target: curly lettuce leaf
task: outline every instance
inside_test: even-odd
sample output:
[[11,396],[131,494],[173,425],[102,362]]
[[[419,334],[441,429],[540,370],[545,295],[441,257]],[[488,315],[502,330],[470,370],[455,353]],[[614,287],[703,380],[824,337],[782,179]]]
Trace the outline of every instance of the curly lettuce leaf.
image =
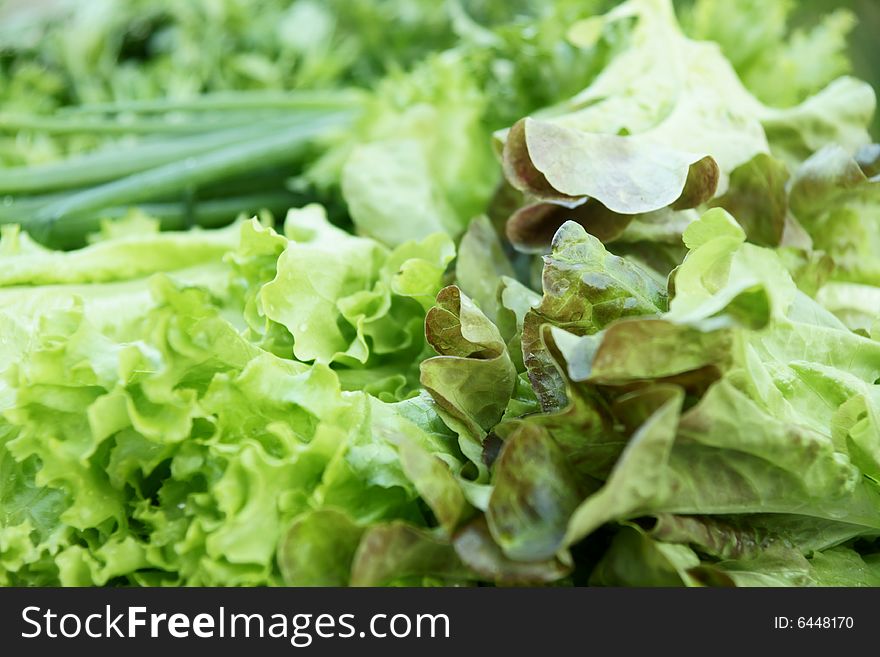
[[421,362],[421,383],[449,418],[451,425],[462,435],[462,448],[475,463],[481,462],[479,448],[485,435],[501,418],[514,391],[516,380],[516,370],[499,330],[457,286],[449,286],[440,291],[437,298],[437,305],[429,311],[426,320],[426,339],[439,355]]

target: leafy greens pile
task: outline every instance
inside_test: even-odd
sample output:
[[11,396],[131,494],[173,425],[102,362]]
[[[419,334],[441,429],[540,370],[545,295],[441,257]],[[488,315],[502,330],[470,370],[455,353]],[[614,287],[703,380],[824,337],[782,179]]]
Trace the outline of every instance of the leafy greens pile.
[[[866,132],[876,105],[872,89],[845,74],[844,38],[853,18],[837,12],[812,30],[787,33],[788,2],[695,2],[676,15],[670,0],[629,0],[609,9],[602,3],[355,3],[344,11],[313,2],[271,3],[259,20],[199,49],[201,4],[129,1],[102,15],[123,40],[75,48],[51,21],[39,23],[41,47],[20,43],[0,63],[5,121],[21,133],[3,146],[0,260],[0,583],[7,585],[880,585],[880,149]],[[277,226],[267,211],[223,227],[160,231],[193,223],[212,226],[270,202],[296,206]],[[250,2],[227,0],[208,26],[233,25]],[[18,91],[40,69],[58,74],[28,98]],[[138,44],[150,54],[140,63],[122,57]],[[408,18],[385,40],[394,11]],[[179,76],[185,56],[195,57],[190,78]],[[74,251],[53,248],[68,241],[89,243]]]

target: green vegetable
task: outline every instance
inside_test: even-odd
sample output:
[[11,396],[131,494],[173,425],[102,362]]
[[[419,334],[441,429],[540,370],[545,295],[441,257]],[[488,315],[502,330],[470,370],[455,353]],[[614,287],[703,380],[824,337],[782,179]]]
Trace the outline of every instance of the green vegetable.
[[850,77],[843,39],[856,19],[843,11],[789,32],[792,3],[647,0],[529,2],[270,2],[124,2],[64,6],[62,14],[4,23],[0,80],[0,250],[0,585],[407,586],[512,585],[680,586],[860,586],[880,583],[880,149],[867,134],[876,100],[870,86]]
[[[380,353],[361,364],[354,357],[338,372],[318,363],[310,365],[273,355],[245,337],[249,319],[252,338],[266,340],[283,331],[263,310],[276,309],[274,296],[289,253],[305,248],[322,257],[313,242],[321,230],[329,231],[317,208],[307,208],[287,219],[287,239],[251,221],[219,231],[155,234],[138,225],[138,234],[112,236],[80,251],[64,254],[45,250],[10,232],[4,238],[7,285],[3,292],[3,404],[4,532],[34,544],[24,553],[3,551],[4,583],[101,584],[132,573],[135,583],[259,584],[300,577],[274,561],[276,546],[290,522],[311,508],[341,509],[353,523],[397,518],[425,522],[415,490],[430,491],[433,468],[445,468],[452,486],[461,460],[454,436],[441,424],[431,403],[419,396],[397,403],[385,403],[363,392],[342,392],[347,372],[391,400],[407,387],[406,365],[392,366],[406,351],[381,356],[382,322],[390,340],[409,339],[418,354],[420,337],[395,321],[412,312],[419,328],[424,312],[418,298],[433,296],[441,284],[417,245],[404,244],[371,274],[349,279],[338,297],[339,325],[377,337],[371,344]],[[301,355],[332,338],[322,326],[300,327],[298,319],[286,340]],[[242,277],[257,270],[264,276],[255,308],[242,293]],[[257,268],[272,248],[281,251],[277,275]],[[388,252],[366,239],[350,237],[380,258]],[[372,309],[366,321],[349,310],[353,301]],[[411,463],[399,463],[396,449],[405,439]],[[342,255],[340,263],[363,264]]]
[[[525,206],[510,217],[507,228],[508,237],[522,248],[542,247],[567,215],[566,210],[576,209],[576,220],[585,225],[609,219],[606,215],[628,217],[670,208],[676,211],[695,207],[728,190],[732,173],[760,154],[772,154],[796,163],[830,142],[851,150],[868,141],[865,127],[874,112],[875,98],[870,86],[850,78],[841,78],[801,104],[785,109],[765,107],[748,91],[715,44],[691,40],[678,28],[670,1],[635,0],[623,3],[604,16],[588,18],[591,38],[621,22],[634,20],[630,47],[617,55],[586,89],[567,100],[519,122],[497,137],[503,141],[504,172],[510,184],[525,195]],[[584,28],[575,24],[572,37],[577,43]],[[549,230],[535,224],[552,224]]]

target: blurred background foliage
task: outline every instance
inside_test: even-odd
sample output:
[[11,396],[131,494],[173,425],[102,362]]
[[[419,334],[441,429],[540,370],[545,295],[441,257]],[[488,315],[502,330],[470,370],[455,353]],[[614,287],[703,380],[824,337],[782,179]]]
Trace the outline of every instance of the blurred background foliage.
[[[512,113],[548,104],[580,89],[602,65],[602,56],[573,53],[564,45],[566,31],[573,22],[618,4],[612,0],[295,0],[0,0],[0,105],[4,111],[50,111],[59,106],[134,98],[185,97],[199,92],[232,89],[326,88],[349,84],[370,87],[390,72],[411,67],[429,53],[466,43],[492,52],[493,61],[486,66],[489,97],[501,100],[492,111],[494,120],[506,121],[505,105]],[[880,30],[879,0],[674,0],[684,26],[692,36],[718,41],[750,89],[768,104],[789,105],[816,91],[816,86],[849,71],[880,88],[880,60],[876,41]],[[874,134],[880,139],[880,117],[874,117]]]

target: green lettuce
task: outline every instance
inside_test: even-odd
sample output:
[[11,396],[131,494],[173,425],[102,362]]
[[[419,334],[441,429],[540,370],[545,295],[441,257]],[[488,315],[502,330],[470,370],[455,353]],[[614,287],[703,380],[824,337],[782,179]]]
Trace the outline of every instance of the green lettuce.
[[[20,29],[0,60],[1,125],[18,125],[5,110],[44,111],[69,102],[132,101],[135,126],[177,130],[166,109],[223,105],[240,121],[241,102],[312,102],[355,83],[359,112],[347,129],[327,132],[298,152],[297,171],[255,169],[216,193],[231,203],[260,182],[301,200],[277,226],[268,211],[219,229],[160,232],[168,217],[120,207],[113,223],[86,215],[56,227],[94,232],[77,251],[51,250],[11,223],[0,234],[0,585],[394,586],[531,585],[667,586],[854,586],[880,583],[880,213],[880,151],[867,137],[875,93],[849,73],[842,46],[853,19],[845,11],[791,31],[792,3],[645,0],[532,2],[352,3],[341,13],[308,0],[270,4],[251,22],[245,0],[146,10],[130,0],[108,10],[70,9],[71,25],[96,21],[87,38],[52,19]],[[0,162],[38,162],[113,142],[118,132],[77,135],[77,120],[111,130],[100,105],[53,116],[32,114],[19,139],[0,141]],[[301,89],[306,95],[216,95],[187,101],[200,90]],[[1,220],[26,222],[27,199],[9,198]],[[126,58],[140,48],[153,53],[139,64]],[[142,104],[163,91],[173,100]]]
[[745,242],[745,231],[725,210],[714,209],[688,227],[683,236],[690,253],[670,278],[670,301],[651,273],[608,254],[600,242],[573,221],[560,228],[544,267],[544,300],[524,316],[535,323],[535,342],[547,367],[530,371],[536,390],[559,391],[542,412],[505,417],[493,430],[504,442],[491,465],[492,494],[485,510],[486,531],[462,530],[475,551],[490,540],[496,545],[491,567],[478,563],[498,581],[540,581],[553,571],[559,579],[570,573],[576,551],[602,528],[619,527],[589,580],[596,585],[834,585],[836,563],[846,572],[872,572],[856,551],[836,546],[880,535],[880,430],[877,382],[880,375],[880,349],[875,341],[854,332],[797,287],[775,251]]
[[[718,43],[748,89],[764,103],[774,106],[791,106],[806,99],[836,78],[851,71],[846,52],[847,36],[856,24],[856,18],[849,10],[839,9],[817,19],[816,24],[789,29],[796,3],[786,0],[747,0],[735,3],[718,3],[711,0],[698,0],[681,12],[682,23],[686,32],[694,38]],[[778,84],[783,77],[786,84]]]
[[[287,313],[303,301],[294,287],[277,291],[288,267],[334,268],[340,274],[312,280],[333,285],[322,298],[341,321],[350,318],[353,344],[384,353],[410,339],[417,354],[422,348],[421,325],[453,249],[445,235],[390,251],[369,239],[350,237],[350,251],[324,246],[339,236],[314,206],[290,213],[283,236],[253,220],[216,232],[113,234],[78,252],[48,252],[13,230],[4,234],[2,259],[8,264],[0,317],[4,328],[0,464],[4,475],[1,555],[3,584],[147,584],[244,585],[335,582],[343,571],[347,582],[351,552],[337,546],[324,571],[312,563],[304,575],[288,538],[305,554],[326,553],[323,535],[313,528],[334,523],[338,546],[381,523],[403,520],[422,528],[444,527],[447,534],[469,517],[457,437],[442,422],[432,401],[420,396],[392,403],[399,391],[382,400],[362,391],[344,391],[342,371],[365,372],[357,358],[337,360],[334,336],[324,325],[306,333]],[[391,379],[403,387],[412,364],[397,351],[368,378]],[[357,275],[349,265],[364,265],[363,253],[376,264]],[[292,329],[286,342],[278,337],[286,325],[273,319],[288,319]],[[267,346],[292,345],[293,351],[276,355]],[[307,281],[305,268],[295,279]]]

